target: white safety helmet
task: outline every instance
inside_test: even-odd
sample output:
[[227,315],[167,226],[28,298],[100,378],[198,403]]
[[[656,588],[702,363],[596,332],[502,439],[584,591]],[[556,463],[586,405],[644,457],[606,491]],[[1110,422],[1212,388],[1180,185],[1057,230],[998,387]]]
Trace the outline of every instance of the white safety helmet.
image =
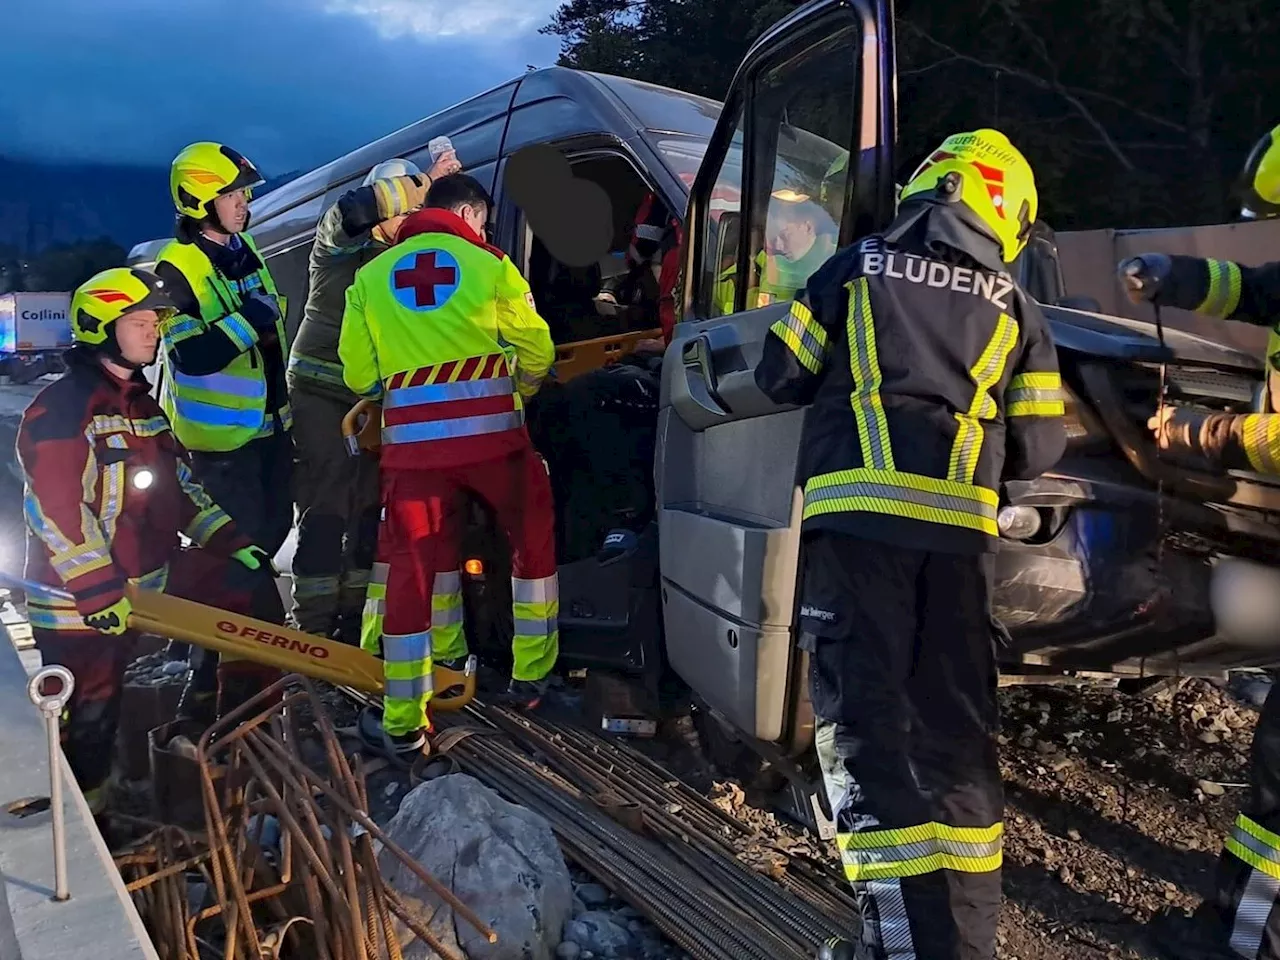
[[399,158],[382,161],[371,169],[363,182],[366,186],[379,179],[388,179],[403,176],[421,175],[421,170],[411,161]]

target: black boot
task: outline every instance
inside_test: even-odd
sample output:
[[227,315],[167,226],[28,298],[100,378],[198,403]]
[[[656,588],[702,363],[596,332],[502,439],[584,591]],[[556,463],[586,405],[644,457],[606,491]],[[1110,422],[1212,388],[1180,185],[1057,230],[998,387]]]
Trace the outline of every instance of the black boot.
[[176,719],[192,721],[206,727],[214,722],[216,714],[218,655],[202,649],[192,649],[192,666],[177,707]]
[[[282,676],[279,670],[244,661],[238,661],[219,666],[217,673],[217,718],[220,720],[267,689]],[[260,708],[264,710],[269,706],[264,702]]]

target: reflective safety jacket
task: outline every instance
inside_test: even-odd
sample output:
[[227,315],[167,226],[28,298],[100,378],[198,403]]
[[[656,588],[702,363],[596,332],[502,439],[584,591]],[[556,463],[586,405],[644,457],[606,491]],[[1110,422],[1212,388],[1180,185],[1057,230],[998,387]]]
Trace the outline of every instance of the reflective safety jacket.
[[[215,265],[199,240],[189,243],[174,239],[157,256],[157,273],[173,288],[189,287],[195,304],[181,302],[187,297],[175,297],[182,312],[162,328],[165,366],[159,401],[182,445],[194,451],[225,452],[238,449],[250,441],[292,429],[292,416],[285,389],[283,353],[286,340],[284,317],[287,307],[251,237],[243,232],[236,237],[246,245],[251,268],[242,276],[229,277]],[[278,297],[280,315],[275,324],[275,337],[264,343],[260,334],[239,311],[246,297],[257,290]],[[184,283],[173,283],[175,270]],[[190,363],[183,359],[189,356],[199,358]]]
[[504,253],[486,244],[454,213],[430,208],[411,215],[400,228],[396,244],[361,269],[348,291],[339,347],[345,382],[356,394],[382,402],[381,465],[385,468],[423,469],[472,463],[505,455],[530,442],[524,424],[523,398],[534,396],[554,359],[554,348],[547,323],[537,314],[528,284]]
[[79,346],[66,353],[67,372],[37,395],[23,415],[17,434],[16,452],[25,477],[24,509],[28,529],[26,577],[73,593],[75,603],[29,595],[29,619],[35,629],[88,630],[81,617],[107,609],[122,597],[126,580],[154,589],[163,589],[170,555],[179,545],[178,532],[224,556],[251,543],[191,476],[186,457],[140,372],[128,381],[119,380]]
[[1042,313],[1008,275],[937,259],[908,243],[892,246],[876,235],[836,252],[797,295],[788,314],[772,326],[754,379],[775,402],[812,403],[805,416],[798,475],[804,489],[803,528],[832,530],[881,541],[947,552],[978,553],[993,547],[1001,479],[1032,479],[1054,465],[1065,449],[1064,410],[1055,346]]
[[373,228],[383,221],[420,207],[430,182],[424,174],[379,180],[343,194],[321,217],[309,256],[309,290],[303,316],[289,354],[288,379],[290,389],[301,387],[354,405],[357,399],[345,385],[338,353],[339,336],[345,304],[345,295],[359,269],[389,247],[373,235]]

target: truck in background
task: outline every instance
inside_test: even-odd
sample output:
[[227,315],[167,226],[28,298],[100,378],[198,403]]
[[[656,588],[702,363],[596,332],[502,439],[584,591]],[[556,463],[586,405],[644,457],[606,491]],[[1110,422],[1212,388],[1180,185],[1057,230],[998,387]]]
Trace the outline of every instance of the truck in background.
[[0,384],[27,383],[49,373],[58,373],[64,368],[60,353],[71,346],[70,304],[71,294],[67,292],[11,292],[0,295]]

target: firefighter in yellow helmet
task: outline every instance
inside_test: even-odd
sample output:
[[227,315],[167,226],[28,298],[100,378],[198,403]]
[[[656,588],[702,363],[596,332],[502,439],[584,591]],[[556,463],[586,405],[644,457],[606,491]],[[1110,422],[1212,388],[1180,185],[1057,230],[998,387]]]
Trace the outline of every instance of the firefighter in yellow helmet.
[[1037,216],[1037,194],[1031,166],[1003,134],[987,129],[951,136],[921,164],[902,191],[898,214],[887,230],[836,252],[808,281],[770,331],[754,379],[774,401],[806,405],[798,478],[804,489],[800,645],[811,654],[810,693],[817,720],[817,746],[845,870],[862,907],[862,943],[829,942],[820,958],[990,960],[994,957],[1001,888],[1003,799],[997,757],[996,669],[988,577],[1002,480],[1034,478],[1054,465],[1066,447],[1058,361],[1046,319],[1008,273]]
[[[285,302],[247,229],[252,188],[264,182],[258,170],[247,158],[228,146],[201,141],[184,148],[173,161],[170,182],[172,199],[178,214],[176,237],[157,254],[156,273],[165,283],[180,316],[163,326],[163,370],[159,400],[179,440],[191,452],[194,474],[243,530],[274,558],[292,526],[292,420],[285,383]],[[261,619],[283,624],[284,608],[273,580],[264,574],[256,592],[254,612]],[[273,678],[274,672],[243,661],[234,669],[246,697]],[[201,652],[192,704],[208,699],[212,686],[212,655]]]
[[[62,664],[74,674],[75,684],[63,732],[64,749],[75,776],[95,812],[101,810],[102,788],[110,775],[124,670],[133,652],[127,584],[162,591],[247,612],[249,597],[245,583],[267,560],[193,478],[183,449],[174,436],[141,371],[155,360],[160,325],[175,312],[161,279],[141,269],[113,268],[94,275],[74,292],[70,309],[74,346],[65,354],[66,372],[37,395],[23,415],[15,444],[26,484],[27,579],[71,595],[67,598],[28,590],[27,605],[34,638],[46,664]],[[179,549],[180,531],[196,543],[196,549]]]
[[[1250,960],[1280,960],[1280,885],[1275,864],[1280,861],[1280,691],[1280,683],[1273,683],[1255,728],[1250,768],[1251,790],[1220,855],[1216,881],[1215,906],[1232,950]],[[1266,359],[1270,411],[1275,411],[1280,374],[1280,261],[1252,268],[1225,261],[1151,253],[1121,262],[1120,279],[1132,301],[1148,301],[1271,328]],[[1172,458],[1205,469],[1241,469],[1280,477],[1280,411],[1255,414],[1219,414],[1169,407],[1149,421],[1161,451]],[[1244,218],[1273,218],[1280,214],[1280,129],[1279,125],[1261,139],[1248,157],[1239,187]]]

